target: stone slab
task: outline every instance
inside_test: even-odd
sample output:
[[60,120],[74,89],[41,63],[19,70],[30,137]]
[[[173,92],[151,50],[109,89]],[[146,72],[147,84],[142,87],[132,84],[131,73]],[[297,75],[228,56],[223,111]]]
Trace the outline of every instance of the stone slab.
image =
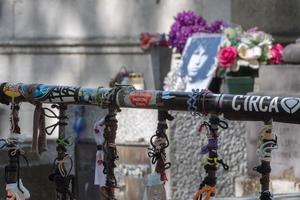
[[183,10],[196,10],[209,20],[219,19],[230,20],[230,9],[231,1],[229,0],[202,0],[188,1],[158,0],[154,1],[142,0],[129,0],[125,1],[111,0],[87,0],[83,1],[79,0],[38,0],[13,0],[15,8],[13,14],[15,19],[14,24],[14,31],[16,38],[66,38],[121,37],[137,35],[142,32],[168,32],[174,16]]
[[255,92],[257,92],[267,94],[272,93],[270,94],[292,95],[299,95],[300,93],[300,83],[299,79],[300,69],[300,65],[262,65],[260,69],[259,70],[259,76],[255,81]]
[[12,39],[14,36],[14,0],[7,1],[5,0],[1,0],[0,3],[0,39]]
[[293,42],[299,36],[300,30],[300,24],[299,20],[294,20],[300,18],[300,2],[297,0],[281,1],[283,0],[254,0],[250,1],[240,0],[232,0],[232,20],[234,23],[242,25],[243,28],[247,29],[252,27],[256,27],[275,36],[275,38],[284,42]]

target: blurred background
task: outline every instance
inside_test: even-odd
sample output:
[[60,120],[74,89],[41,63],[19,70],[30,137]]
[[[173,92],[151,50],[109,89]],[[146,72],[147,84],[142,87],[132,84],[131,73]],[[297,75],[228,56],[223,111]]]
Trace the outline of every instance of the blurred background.
[[[172,81],[163,82],[166,76],[177,76],[175,72],[180,56],[174,49],[163,46],[150,47],[146,51],[140,47],[140,33],[147,32],[168,34],[177,14],[185,10],[194,11],[210,22],[218,19],[242,26],[245,30],[255,27],[272,35],[275,41],[285,46],[294,43],[292,53],[300,52],[295,40],[300,36],[300,0],[255,0],[249,1],[235,0],[72,0],[0,0],[0,82],[42,83],[52,85],[70,85],[96,88],[100,86],[108,87],[112,78],[125,68],[131,74],[129,82],[142,89],[163,89],[163,86],[174,89]],[[152,167],[146,153],[150,137],[155,133],[157,120],[157,110],[148,110],[123,109],[118,115],[119,125],[117,140],[120,158],[117,171],[119,181],[121,188],[118,192],[118,199],[130,200],[141,199],[144,188],[144,181],[146,174],[150,173]],[[218,197],[228,197],[257,195],[259,191],[259,176],[251,169],[259,163],[256,154],[256,145],[260,122],[251,122],[229,121],[229,129],[221,132],[221,154],[231,167],[229,172],[218,170]],[[197,129],[201,121],[186,112],[172,112],[176,119],[169,124],[170,147],[168,151],[168,158],[173,165],[168,172],[169,181],[166,186],[168,198],[174,200],[190,199],[204,176],[205,172],[201,163],[201,157],[195,153],[205,141],[205,135],[198,134]],[[67,112],[69,120],[66,129],[68,135],[81,138],[68,150],[75,160],[76,191],[80,200],[97,199],[97,189],[93,184],[95,155],[96,151],[93,135],[93,123],[105,115],[105,111],[99,108],[91,107],[69,106]],[[23,182],[31,192],[33,200],[38,199],[49,200],[54,198],[55,187],[48,180],[56,153],[55,149],[57,133],[49,137],[48,151],[40,155],[29,152],[32,135],[33,106],[23,102],[20,113],[20,124],[25,147],[28,151],[29,167],[24,164],[21,173]],[[300,192],[300,171],[297,167],[300,163],[299,136],[300,125],[274,123],[274,132],[278,135],[279,149],[274,154],[271,189],[276,193],[285,193]],[[264,65],[259,68],[259,75],[255,79],[252,94],[286,95],[299,96],[300,92],[299,71],[299,60],[275,65]],[[0,138],[9,137],[9,106],[0,105]],[[1,150],[0,171],[0,196],[4,196],[5,188],[3,167],[7,164],[6,152]],[[73,125],[80,119],[85,123],[85,129],[77,133]],[[226,87],[221,87],[226,91]]]

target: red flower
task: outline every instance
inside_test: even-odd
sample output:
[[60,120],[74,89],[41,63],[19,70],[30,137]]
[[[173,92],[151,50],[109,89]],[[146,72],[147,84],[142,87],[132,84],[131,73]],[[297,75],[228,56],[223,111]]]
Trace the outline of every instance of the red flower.
[[222,68],[228,68],[232,67],[237,57],[238,53],[237,54],[237,49],[234,47],[223,47],[225,48],[221,48],[218,54],[218,62]]
[[168,45],[167,41],[164,34],[154,33],[141,33],[140,38],[140,47],[144,50],[148,50],[152,45],[155,46],[163,46],[167,47]]
[[284,49],[281,44],[278,43],[276,44],[270,49],[270,53],[271,57],[269,60],[269,63],[272,64],[282,64],[283,62],[282,57],[283,49]]
[[141,48],[145,50],[150,48],[152,41],[153,43],[153,38],[151,34],[147,33],[141,33],[140,38],[140,44]]

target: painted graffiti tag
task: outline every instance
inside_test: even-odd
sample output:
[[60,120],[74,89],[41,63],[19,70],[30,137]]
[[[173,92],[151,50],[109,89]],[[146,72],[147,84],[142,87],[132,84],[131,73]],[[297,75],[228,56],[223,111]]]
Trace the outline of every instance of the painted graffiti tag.
[[32,96],[35,100],[40,100],[46,98],[49,93],[49,86],[48,86],[44,84],[40,84],[35,86],[35,85],[27,85],[22,83],[20,84],[19,85],[19,89],[22,95],[26,97],[29,92],[31,94],[30,90],[32,86],[34,86],[35,89]]
[[75,93],[77,89],[76,87],[59,87],[52,88],[49,94],[48,98],[49,102],[58,102],[56,101],[65,102],[74,101],[75,97]]
[[153,93],[149,92],[136,91],[134,92],[133,93],[129,95],[129,99],[132,104],[138,107],[147,107],[149,104],[152,98],[152,94]]
[[39,98],[38,99],[43,97],[47,95],[49,91],[49,87],[47,85],[41,84],[39,85],[38,85],[35,91],[34,96],[35,98]]

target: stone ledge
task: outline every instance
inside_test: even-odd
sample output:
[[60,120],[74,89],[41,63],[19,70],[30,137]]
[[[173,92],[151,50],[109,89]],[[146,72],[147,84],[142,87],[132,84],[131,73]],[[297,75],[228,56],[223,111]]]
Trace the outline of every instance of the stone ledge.
[[300,69],[300,65],[284,64],[282,65],[262,65],[260,69],[259,70],[259,76],[255,81],[255,92],[259,92],[268,93],[271,91],[275,92],[278,94],[287,94],[292,95],[299,94],[300,92],[300,83],[299,79]]
[[41,39],[33,40],[29,39],[7,40],[0,40],[0,54],[145,54],[139,46],[138,38],[134,37],[135,38],[94,38],[72,39]]

